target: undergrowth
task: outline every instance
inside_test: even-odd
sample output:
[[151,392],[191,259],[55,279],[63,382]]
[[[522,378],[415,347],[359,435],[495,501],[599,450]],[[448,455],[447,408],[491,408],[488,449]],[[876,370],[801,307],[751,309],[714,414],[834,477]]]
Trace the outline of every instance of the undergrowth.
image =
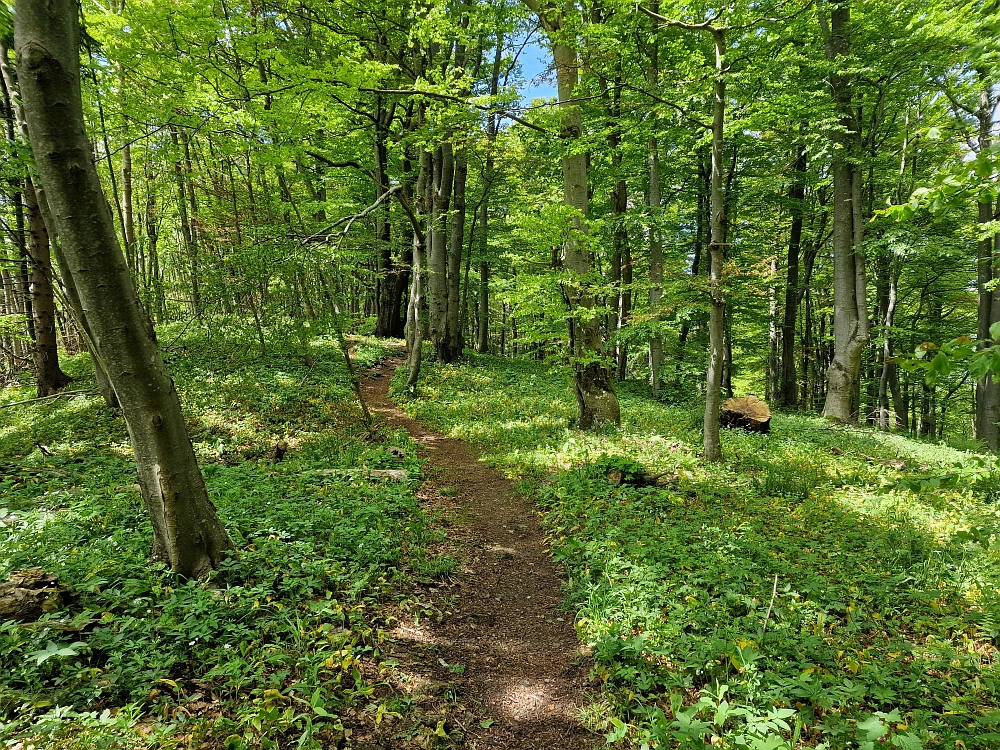
[[[422,398],[403,402],[412,413],[432,426],[473,443],[488,461],[515,477],[537,498],[557,558],[566,564],[579,637],[593,650],[593,677],[604,687],[584,718],[612,744],[646,748],[747,747],[762,750],[797,747],[881,749],[954,748],[986,750],[1000,746],[1000,678],[996,638],[1000,637],[1000,557],[995,465],[980,455],[864,429],[838,427],[808,416],[776,414],[770,436],[723,431],[724,465],[707,465],[699,458],[701,414],[695,409],[665,405],[647,397],[641,383],[621,387],[623,426],[583,434],[570,428],[575,409],[567,370],[476,355],[461,366],[431,366],[423,377]],[[664,475],[656,488],[609,481],[605,467],[614,463]]]
[[[388,612],[420,606],[403,594],[408,579],[437,575],[444,564],[427,550],[438,537],[419,508],[415,492],[421,470],[405,434],[387,434],[383,443],[366,442],[340,353],[321,329],[274,332],[265,352],[236,322],[213,321],[210,326],[164,326],[158,334],[178,387],[211,497],[238,551],[210,581],[182,581],[161,566],[147,563],[152,534],[138,492],[124,421],[95,397],[63,398],[7,408],[0,415],[0,580],[13,570],[36,566],[55,573],[70,588],[71,603],[31,624],[0,622],[0,740],[39,748],[156,747],[332,747],[395,710],[382,665]],[[410,481],[382,485],[325,469],[409,468]],[[384,355],[384,346],[373,339],[352,342],[358,367],[370,366]],[[69,358],[64,365],[78,380],[72,390],[92,388],[86,355]],[[28,383],[0,392],[0,402],[11,403],[32,397]],[[273,462],[274,446],[281,439],[291,445],[284,462]],[[402,464],[387,448],[406,448]]]

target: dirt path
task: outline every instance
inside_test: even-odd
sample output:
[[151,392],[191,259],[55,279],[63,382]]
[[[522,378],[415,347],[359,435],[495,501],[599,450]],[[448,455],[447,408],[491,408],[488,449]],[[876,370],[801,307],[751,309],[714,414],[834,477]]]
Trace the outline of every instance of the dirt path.
[[415,677],[414,682],[442,682],[452,686],[449,698],[459,712],[447,715],[446,730],[458,733],[463,747],[520,750],[586,750],[603,744],[600,737],[583,730],[577,717],[585,701],[587,667],[572,625],[572,614],[558,609],[563,575],[550,556],[535,511],[498,472],[479,461],[467,443],[434,433],[395,407],[388,395],[390,380],[399,360],[389,360],[362,383],[371,410],[393,427],[404,427],[421,447],[431,485],[425,501],[443,512],[449,523],[449,540],[457,545],[462,564],[452,587],[441,586],[435,595],[450,605],[439,623],[428,617],[397,628],[398,652],[393,654]]

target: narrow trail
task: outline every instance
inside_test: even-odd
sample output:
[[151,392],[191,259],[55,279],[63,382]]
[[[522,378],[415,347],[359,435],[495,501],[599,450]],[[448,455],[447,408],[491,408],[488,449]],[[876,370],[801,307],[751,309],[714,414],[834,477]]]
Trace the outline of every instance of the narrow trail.
[[371,410],[392,427],[404,427],[419,445],[430,484],[446,489],[447,497],[434,489],[424,494],[432,509],[440,509],[449,523],[449,540],[457,545],[462,564],[453,587],[437,592],[443,598],[453,596],[440,623],[427,618],[396,629],[400,663],[426,681],[445,680],[453,685],[466,713],[457,719],[466,747],[518,750],[586,750],[596,747],[600,738],[583,729],[577,715],[586,702],[587,668],[572,623],[572,615],[558,609],[563,579],[560,568],[549,556],[544,534],[532,506],[513,489],[512,483],[478,460],[468,443],[435,433],[397,408],[388,395],[391,376],[402,360],[388,360],[363,381],[363,392]]

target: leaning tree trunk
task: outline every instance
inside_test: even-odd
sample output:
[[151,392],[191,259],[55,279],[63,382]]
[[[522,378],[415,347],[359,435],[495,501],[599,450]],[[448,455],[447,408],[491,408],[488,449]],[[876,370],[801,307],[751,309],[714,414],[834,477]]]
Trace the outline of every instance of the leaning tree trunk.
[[178,395],[160,357],[151,325],[142,308],[114,229],[113,221],[93,160],[83,118],[80,83],[78,9],[75,0],[50,0],[46,3],[18,0],[15,15],[15,42],[28,131],[40,177],[69,268],[98,351],[120,399],[134,451],[141,491],[154,528],[153,556],[184,576],[199,576],[215,568],[232,545],[210,501],[185,426]]
[[571,306],[570,326],[575,373],[574,388],[578,406],[578,427],[587,429],[601,422],[610,421],[620,425],[620,405],[614,389],[610,371],[604,362],[599,319],[590,313],[595,303],[592,293],[585,288],[586,280],[592,271],[591,254],[586,240],[588,207],[588,180],[587,153],[573,151],[582,136],[583,125],[581,109],[573,102],[579,78],[579,58],[567,35],[563,16],[542,5],[538,0],[523,0],[537,16],[552,41],[559,105],[562,114],[561,131],[564,147],[562,162],[565,205],[575,209],[570,239],[563,244],[563,266],[571,276],[567,297]]

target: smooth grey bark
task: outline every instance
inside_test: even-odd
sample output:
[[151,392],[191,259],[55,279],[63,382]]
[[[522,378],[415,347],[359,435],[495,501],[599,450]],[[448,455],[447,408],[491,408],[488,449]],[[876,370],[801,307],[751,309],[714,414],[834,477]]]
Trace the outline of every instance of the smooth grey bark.
[[[592,273],[592,260],[586,237],[589,204],[587,154],[571,152],[573,145],[581,138],[583,129],[582,111],[573,101],[579,80],[579,61],[577,52],[566,32],[563,12],[545,7],[537,0],[523,0],[526,6],[537,15],[552,44],[561,121],[560,135],[565,145],[562,157],[564,203],[575,210],[570,237],[562,244],[562,266],[571,275],[566,295],[571,307],[570,329],[574,366],[574,387],[578,408],[578,427],[588,429],[601,422],[610,421],[620,425],[620,407],[609,370],[604,361],[599,319],[589,314],[595,303],[593,295],[585,286],[587,277]],[[576,310],[585,310],[583,315],[576,314]]]
[[[834,331],[834,355],[827,372],[828,387],[823,412],[824,417],[844,423],[855,422],[862,353],[869,339],[869,329],[864,261],[861,251],[863,224],[861,220],[861,176],[850,161],[856,153],[859,124],[855,121],[850,78],[837,68],[830,76],[831,90],[840,128],[833,134],[834,150],[831,169],[833,177]],[[850,0],[833,0],[828,26],[824,17],[820,16],[824,34],[827,58],[838,66],[846,64],[844,60],[850,53]]]
[[51,0],[45,3],[17,0],[14,33],[26,121],[38,171],[67,265],[76,285],[84,315],[92,331],[98,355],[104,363],[122,406],[134,452],[141,492],[153,525],[153,556],[184,576],[199,576],[215,568],[232,545],[210,500],[187,432],[177,393],[160,357],[150,321],[143,311],[116,235],[112,216],[98,177],[84,123],[80,83],[78,10],[76,0]]
[[427,261],[427,292],[429,335],[438,358],[447,361],[448,335],[448,272],[449,232],[448,220],[455,175],[454,149],[449,142],[437,147],[432,156],[432,174],[430,182],[431,196],[429,207],[430,220],[427,235],[428,242]]

